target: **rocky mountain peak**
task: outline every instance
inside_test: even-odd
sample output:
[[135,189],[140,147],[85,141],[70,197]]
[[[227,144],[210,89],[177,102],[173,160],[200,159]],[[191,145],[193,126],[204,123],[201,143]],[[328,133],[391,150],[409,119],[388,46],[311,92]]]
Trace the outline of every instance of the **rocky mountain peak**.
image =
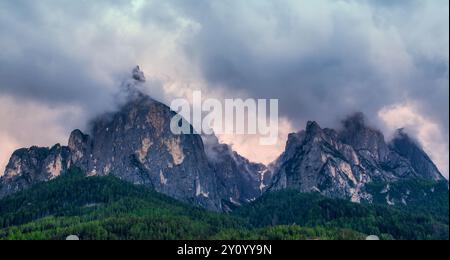
[[139,88],[144,86],[145,76],[138,65],[121,87],[126,87],[126,101],[115,111],[101,115],[91,122],[88,135],[77,129],[71,133],[67,146],[56,145],[51,148],[32,147],[14,152],[0,181],[0,197],[26,189],[37,183],[51,180],[67,172],[71,167],[77,167],[90,176],[112,175],[134,184],[147,186],[176,199],[216,211],[227,211],[255,199],[268,190],[295,189],[304,192],[318,192],[327,196],[347,199],[357,202],[364,200],[370,201],[371,195],[365,189],[366,184],[377,181],[390,182],[412,178],[439,181],[444,179],[437,168],[419,145],[401,130],[388,145],[381,132],[367,125],[361,113],[354,114],[343,121],[341,130],[322,129],[316,121],[308,122],[305,130],[289,135],[284,153],[268,168],[261,164],[251,162],[234,151],[231,146],[220,143],[216,136],[184,135],[174,135],[170,129],[170,123],[175,113],[167,106],[142,93]]
[[397,145],[394,144],[398,144],[397,146],[413,147],[415,147],[419,149],[421,149],[420,144],[408,134],[404,128],[401,128],[396,131],[393,138],[392,137],[391,144],[395,146]]
[[[115,111],[104,114],[91,121],[89,135],[75,129],[71,134],[67,146],[57,145],[50,149],[33,147],[16,151],[11,158],[6,170],[6,174],[0,180],[0,197],[28,188],[38,182],[47,181],[67,172],[72,167],[77,167],[90,176],[112,175],[134,184],[147,186],[181,201],[187,202],[215,211],[225,210],[249,201],[261,195],[261,173],[265,171],[265,166],[258,164],[253,164],[233,151],[229,146],[219,143],[216,137],[212,138],[214,142],[205,147],[201,136],[196,134],[186,135],[175,135],[170,129],[170,123],[175,113],[167,106],[142,93],[137,87],[146,80],[141,68],[137,67],[132,70],[132,78],[125,81],[127,92],[126,102]],[[220,160],[212,160],[210,154],[212,150]]]
[[445,180],[445,179],[430,158],[418,143],[418,142],[409,136],[403,129],[399,129],[389,145],[391,149],[397,153],[401,156],[409,160],[414,170],[418,173],[421,178],[427,179],[431,179],[436,181]]
[[146,80],[144,73],[140,68],[140,66],[136,66],[132,71],[132,78],[137,81],[140,82],[145,82]]
[[89,139],[89,136],[83,133],[81,130],[77,129],[71,132],[69,139],[68,146],[70,149],[74,149],[82,144],[87,143]]
[[381,161],[385,160],[388,154],[389,150],[387,145],[385,141],[384,135],[378,130],[371,127],[366,124],[364,115],[361,113],[355,113],[342,121],[342,128],[339,134],[339,138],[345,143],[352,146],[355,150],[360,151],[366,150],[374,157],[373,159]]
[[19,149],[13,153],[7,166],[6,167],[5,173],[0,179],[0,198],[27,188],[39,182],[51,180],[59,176],[69,168],[70,152],[68,148],[58,144],[50,148],[35,147]]
[[416,178],[432,181],[438,181],[444,179],[430,159],[417,144],[403,132],[399,132],[398,136],[388,145],[380,131],[368,126],[365,121],[364,117],[360,112],[349,117],[342,122],[342,128],[338,131],[331,129],[322,129],[315,121],[308,122],[305,131],[289,135],[285,151],[271,167],[273,181],[269,190],[294,189],[304,192],[318,192],[326,196],[347,199],[357,202],[364,200],[371,201],[371,194],[366,192],[365,185],[372,182],[394,182],[401,180]]
[[317,122],[313,121],[309,121],[308,123],[307,121],[306,131],[308,135],[316,135],[322,133],[322,129]]
[[308,121],[306,126],[306,130],[308,131],[321,130],[321,128],[319,124],[315,121]]
[[[142,97],[143,95],[141,91],[143,86],[146,81],[145,73],[141,70],[140,66],[137,66],[131,70],[131,75],[122,82],[121,87],[121,92],[117,94],[119,98],[125,98],[125,101],[128,101],[133,100],[139,97]],[[123,100],[119,102],[123,103]]]

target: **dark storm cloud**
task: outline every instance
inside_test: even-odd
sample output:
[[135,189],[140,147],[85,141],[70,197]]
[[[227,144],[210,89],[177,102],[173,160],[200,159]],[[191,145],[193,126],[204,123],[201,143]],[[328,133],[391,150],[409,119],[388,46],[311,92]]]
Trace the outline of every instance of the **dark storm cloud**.
[[[245,90],[251,97],[280,98],[282,113],[302,125],[306,119],[316,119],[330,125],[350,112],[363,111],[372,119],[383,106],[411,100],[420,103],[421,109],[448,130],[448,46],[448,15],[448,1],[376,1],[372,0],[362,1],[343,0],[337,1],[204,1],[118,1],[48,1],[1,1],[0,32],[4,36],[0,42],[0,92],[40,99],[46,102],[62,102],[73,101],[100,107],[111,101],[106,98],[112,80],[118,80],[119,71],[133,65],[131,60],[139,54],[139,45],[128,45],[126,28],[118,29],[108,23],[104,16],[121,12],[130,20],[142,25],[142,39],[154,34],[151,28],[169,32],[176,31],[182,19],[198,24],[198,29],[179,43],[190,63],[197,66],[210,87]],[[121,46],[127,46],[130,51],[129,57],[125,57]]]
[[[448,1],[399,1],[249,1],[245,3],[234,1],[197,1],[197,5],[184,6],[182,10],[201,25],[201,29],[185,47],[189,57],[199,65],[204,76],[212,86],[249,91],[250,96],[280,98],[281,113],[298,122],[310,119],[316,119],[330,126],[338,118],[355,111],[362,111],[375,120],[377,112],[385,106],[408,101],[418,102],[427,116],[439,121],[444,129],[448,129],[448,46],[446,51],[445,46],[448,42]],[[441,48],[441,53],[435,53],[425,48]],[[414,34],[421,34],[422,39],[413,38]],[[435,34],[442,34],[437,38],[429,38]]]
[[48,0],[38,1],[18,0],[18,1],[0,1],[0,32],[2,36],[0,40],[0,94],[34,100],[43,103],[57,106],[70,104],[82,106],[91,115],[112,106],[114,87],[119,85],[125,74],[134,64],[133,60],[135,53],[130,52],[127,58],[120,46],[119,33],[110,25],[106,24],[105,11],[127,7],[127,1],[54,1]]
[[[392,127],[406,127],[421,140],[426,149],[439,164],[444,174],[448,175],[449,87],[449,4],[448,0],[428,1],[410,0],[380,1],[371,0],[363,1],[344,0],[338,1],[259,1],[196,1],[196,5],[178,3],[179,12],[199,23],[199,30],[183,45],[188,58],[199,67],[209,86],[227,90],[230,95],[244,91],[251,97],[278,98],[282,115],[288,117],[297,128],[304,127],[306,120],[316,120],[325,126],[337,127],[339,120],[349,114],[360,111],[367,115],[368,121],[386,131],[392,131]],[[417,115],[405,116],[405,111],[411,111]],[[432,130],[435,123],[438,127],[438,131]]]
[[[377,123],[379,111],[392,105],[411,104],[424,117],[438,124],[443,133],[449,133],[449,93],[449,25],[448,0],[320,0],[246,0],[194,0],[145,1],[111,0],[81,1],[41,0],[2,0],[0,7],[0,95],[11,96],[18,100],[24,98],[49,105],[59,106],[71,104],[88,111],[88,117],[111,107],[117,86],[133,66],[142,63],[144,71],[157,72],[173,80],[184,81],[171,73],[179,71],[205,82],[210,90],[219,89],[233,97],[234,93],[246,92],[248,97],[280,99],[280,113],[296,124],[296,128],[304,126],[306,120],[314,119],[326,126],[333,126],[350,113],[363,111],[372,123]],[[444,134],[443,142],[448,143],[448,134]]]

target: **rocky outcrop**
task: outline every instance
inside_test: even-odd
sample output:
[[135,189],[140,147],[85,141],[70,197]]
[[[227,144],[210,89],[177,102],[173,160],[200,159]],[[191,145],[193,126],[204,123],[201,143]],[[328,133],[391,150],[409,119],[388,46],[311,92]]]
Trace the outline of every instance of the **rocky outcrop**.
[[422,149],[405,134],[400,135],[389,144],[386,143],[382,133],[366,125],[362,114],[357,114],[343,121],[342,130],[323,129],[315,122],[309,122],[305,131],[290,135],[286,146],[286,150],[272,166],[273,180],[269,190],[295,189],[301,192],[318,192],[328,197],[348,199],[355,202],[370,201],[372,195],[366,192],[365,185],[372,182],[393,182],[412,178],[434,181],[445,180],[436,167]]
[[235,153],[228,146],[215,143],[212,149],[220,155],[220,160],[214,160],[206,154],[202,137],[196,134],[188,135],[176,135],[171,132],[170,127],[171,120],[176,114],[168,107],[137,91],[136,85],[145,83],[145,77],[138,67],[133,70],[132,78],[125,83],[126,90],[130,90],[129,100],[118,111],[100,116],[91,123],[91,130],[88,135],[77,129],[71,133],[67,148],[57,145],[51,149],[45,148],[22,149],[14,153],[4,175],[0,180],[0,196],[4,196],[27,188],[39,182],[50,180],[64,173],[71,167],[78,167],[89,176],[113,175],[123,180],[139,185],[149,186],[160,192],[182,201],[217,211],[225,210],[222,205],[240,204],[260,196],[260,172],[264,166],[253,164]]
[[343,121],[342,124],[343,129],[338,133],[338,137],[342,142],[351,146],[357,151],[366,154],[370,154],[371,158],[376,161],[383,161],[387,159],[389,153],[389,149],[387,144],[386,144],[384,136],[381,132],[366,125],[363,113],[356,113]]
[[94,121],[91,135],[86,135],[77,130],[73,132],[69,140],[69,145],[73,165],[79,167],[90,176],[99,175],[113,175],[123,180],[139,185],[149,186],[160,192],[180,200],[214,210],[221,210],[220,198],[216,186],[216,174],[210,165],[204,151],[202,140],[199,135],[174,135],[170,130],[170,121],[174,114],[168,107],[144,95],[140,95],[121,108],[119,112],[100,117]]
[[46,148],[32,147],[28,149],[22,149],[15,151],[11,157],[4,174],[0,180],[0,198],[5,196],[27,188],[37,183],[54,179],[70,167],[70,153],[69,149],[58,144],[51,148]]
[[255,199],[268,190],[293,189],[303,192],[318,192],[328,197],[348,199],[356,202],[372,200],[373,196],[366,188],[368,183],[378,182],[391,183],[401,180],[418,179],[434,182],[445,180],[435,165],[417,143],[402,131],[388,144],[380,131],[366,125],[362,114],[356,114],[343,121],[341,130],[323,129],[315,122],[308,122],[306,130],[289,135],[285,151],[277,161],[267,167],[253,163],[233,151],[230,146],[218,142],[217,136],[183,135],[173,134],[170,128],[171,120],[176,114],[168,107],[141,93],[138,87],[146,81],[142,71],[136,66],[130,78],[124,82],[123,88],[128,94],[127,100],[118,111],[103,115],[92,121],[89,134],[76,129],[71,134],[67,146],[56,145],[51,148],[38,148],[20,149],[13,154],[0,181],[0,197],[26,189],[37,183],[51,180],[66,172],[72,167],[80,168],[88,176],[112,175],[137,185],[145,185],[179,200],[216,211],[227,211]]
[[335,131],[328,129],[321,129],[319,125],[315,122],[309,122],[305,131],[295,134],[290,135],[287,144],[286,151],[277,162],[274,171],[274,176],[273,183],[270,190],[291,189],[299,190],[301,192],[319,192],[326,196],[351,199],[355,201],[359,200],[359,192],[362,183],[368,182],[370,178],[363,168],[356,151],[349,145],[345,144],[339,140],[338,135]]
[[416,173],[418,173],[418,177],[436,181],[440,181],[445,180],[436,166],[429,157],[417,143],[416,141],[412,139],[401,129],[399,129],[395,137],[390,144],[390,149],[399,155],[407,160]]

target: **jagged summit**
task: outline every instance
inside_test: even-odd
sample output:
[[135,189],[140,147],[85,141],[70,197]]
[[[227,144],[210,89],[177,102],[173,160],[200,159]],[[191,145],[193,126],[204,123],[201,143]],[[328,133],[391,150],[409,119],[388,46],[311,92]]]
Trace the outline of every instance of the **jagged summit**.
[[140,66],[136,66],[132,71],[132,78],[137,81],[140,82],[146,82],[146,79],[144,73],[140,68]]
[[386,143],[384,135],[378,130],[368,126],[365,121],[364,115],[361,113],[355,113],[341,122],[343,127],[339,134],[339,138],[345,143],[350,145],[358,151],[366,150],[373,156],[375,160],[380,161],[384,161],[388,155],[389,151],[388,147]]
[[373,182],[394,182],[407,179],[421,179],[431,181],[441,181],[446,180],[424,151],[410,138],[401,130],[396,138],[387,144],[383,135],[380,131],[366,125],[364,117],[360,112],[345,119],[342,128],[338,131],[331,129],[322,129],[315,121],[308,122],[305,130],[298,133],[289,135],[285,151],[273,165],[273,182],[269,190],[294,189],[304,192],[319,192],[329,197],[349,199],[356,202],[364,200],[369,202],[372,196],[365,188],[366,184]]
[[[122,83],[120,87],[120,92],[117,97],[119,98],[118,102],[121,103],[125,103],[129,101],[140,97],[145,96],[142,92],[142,87],[145,83],[146,82],[146,78],[144,73],[141,69],[140,66],[137,66],[132,69],[131,73]],[[125,101],[123,100],[119,100],[121,99],[125,99]]]
[[410,137],[403,129],[399,129],[389,145],[390,149],[394,151],[403,157],[410,161],[412,166],[417,173],[422,173],[424,178],[433,180],[438,181],[445,180],[441,173],[429,157],[420,146],[417,141]]
[[322,130],[318,123],[315,121],[308,121],[307,123],[306,130],[307,132],[316,134],[321,132]]
[[[233,152],[230,147],[226,146],[227,152],[220,164],[207,156],[201,135],[176,135],[171,132],[170,127],[171,120],[176,114],[167,106],[135,89],[117,111],[101,115],[91,122],[89,134],[75,129],[71,134],[67,146],[56,146],[52,149],[44,148],[22,149],[13,154],[7,167],[5,176],[0,179],[0,197],[28,188],[37,183],[50,180],[66,172],[72,167],[78,167],[89,176],[113,175],[134,184],[149,186],[160,192],[182,201],[187,202],[212,210],[219,211],[228,209],[230,205],[237,205],[250,201],[260,195],[260,172],[262,166],[253,164]],[[129,88],[146,80],[140,68],[136,67],[133,71],[133,78],[126,83]]]
[[138,65],[124,84],[127,91],[126,99],[117,111],[102,115],[91,122],[91,128],[88,134],[78,130],[72,131],[67,146],[56,145],[51,148],[32,147],[14,152],[0,181],[0,197],[26,189],[37,183],[51,180],[67,172],[72,167],[78,167],[89,176],[112,175],[134,184],[147,186],[176,199],[216,211],[227,211],[255,199],[265,192],[283,189],[293,189],[303,192],[319,192],[328,197],[348,199],[356,202],[371,201],[372,195],[366,188],[367,184],[374,182],[396,182],[400,180],[421,179],[435,182],[445,180],[435,165],[419,145],[401,130],[391,142],[387,142],[381,132],[367,125],[361,113],[354,114],[343,121],[340,130],[323,128],[315,121],[308,122],[305,130],[289,135],[284,153],[269,167],[251,162],[234,151],[230,146],[220,143],[216,136],[184,135],[174,135],[170,129],[170,122],[175,114],[168,106],[156,101],[139,90],[145,81],[145,76]]

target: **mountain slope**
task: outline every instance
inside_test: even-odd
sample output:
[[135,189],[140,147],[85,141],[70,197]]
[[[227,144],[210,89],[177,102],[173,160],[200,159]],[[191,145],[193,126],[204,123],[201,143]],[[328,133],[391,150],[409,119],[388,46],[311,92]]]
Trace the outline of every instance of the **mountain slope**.
[[344,121],[342,129],[338,131],[331,129],[323,129],[315,122],[308,122],[306,130],[289,136],[286,146],[286,150],[274,164],[272,168],[273,181],[269,189],[273,191],[285,189],[293,189],[303,192],[318,192],[328,197],[350,200],[354,202],[373,201],[373,195],[365,188],[367,184],[376,182],[393,183],[402,180],[414,179],[432,181],[430,182],[446,181],[423,150],[404,133],[400,135],[390,143],[386,143],[382,133],[366,125],[362,114],[355,114]]
[[62,239],[71,234],[76,234],[85,239],[176,239],[180,238],[191,239],[205,239],[217,233],[221,228],[230,227],[240,228],[246,226],[240,220],[186,205],[142,186],[133,185],[110,176],[100,177],[87,177],[83,174],[73,171],[69,174],[46,183],[38,184],[32,188],[0,201],[0,222],[3,228],[0,232],[0,238],[37,239]]
[[[292,190],[283,190],[285,191],[267,193],[253,203],[244,206],[235,211],[233,215],[246,219],[255,227],[286,225],[298,225],[306,227],[315,227],[320,226],[328,228],[338,227],[363,233],[376,235],[384,239],[404,239],[408,240],[423,239],[449,239],[448,196],[448,191],[440,194],[436,194],[437,198],[428,202],[428,212],[423,208],[393,207],[376,204],[356,204],[343,200],[329,199],[317,193],[307,194]],[[433,204],[440,201],[445,204],[444,208],[441,203]]]
[[[305,193],[316,192],[328,197],[360,202],[382,201],[376,190],[369,188],[373,184],[386,185],[408,180],[427,181],[433,183],[444,182],[448,183],[428,156],[418,144],[402,131],[388,144],[381,132],[367,125],[362,114],[358,113],[344,120],[340,130],[323,129],[315,122],[308,122],[306,130],[289,135],[285,152],[269,167],[251,162],[232,150],[230,146],[220,143],[215,135],[203,136],[196,134],[174,135],[171,130],[172,119],[177,115],[167,106],[143,94],[139,89],[145,82],[144,73],[137,66],[122,86],[127,92],[127,101],[116,111],[102,115],[92,121],[89,133],[76,130],[71,133],[67,146],[56,145],[51,148],[32,147],[14,152],[0,181],[0,198],[29,188],[41,182],[49,181],[67,173],[71,167],[78,167],[88,176],[113,176],[133,184],[146,186],[178,200],[210,210],[229,212],[242,205],[253,201],[265,192],[292,189]],[[403,188],[404,194],[398,195],[400,201],[392,201],[390,196],[385,196],[384,201],[387,205],[402,203],[408,205],[408,190]]]
[[404,132],[403,129],[399,129],[395,137],[389,145],[391,149],[410,162],[412,167],[416,173],[419,173],[419,177],[429,180],[438,181],[445,180],[441,174],[436,166],[425,152],[421,149],[419,145]]
[[[214,239],[266,239],[270,238],[285,239],[363,239],[365,235],[349,230],[344,230],[337,228],[303,228],[298,226],[272,227],[255,229],[246,221],[238,217],[211,212],[184,204],[143,186],[134,185],[111,176],[98,176],[88,177],[76,170],[71,170],[71,173],[57,178],[48,182],[38,184],[31,188],[4,199],[0,201],[0,239],[64,239],[69,235],[75,234],[84,240],[95,239],[193,239],[197,240]],[[236,231],[243,232],[247,236],[235,237]]]
[[262,166],[253,164],[239,156],[226,145],[227,153],[220,160],[221,165],[207,156],[202,137],[196,134],[188,135],[176,135],[171,132],[171,120],[176,114],[168,107],[139,92],[138,87],[145,82],[145,77],[138,67],[133,70],[132,77],[123,84],[129,93],[128,101],[117,111],[103,115],[92,121],[90,135],[77,130],[72,132],[67,146],[57,145],[50,149],[34,147],[17,151],[13,154],[4,174],[0,180],[0,198],[32,186],[39,182],[51,180],[63,174],[73,166],[80,168],[90,176],[99,176],[112,175],[134,184],[145,185],[176,199],[216,211],[228,210],[230,204],[239,204],[247,202],[259,196],[260,176],[258,172]]
[[64,239],[69,235],[75,234],[84,240],[95,239],[244,239],[252,240],[267,239],[363,239],[369,234],[377,235],[384,239],[448,239],[448,206],[446,215],[426,214],[422,211],[405,210],[401,207],[395,208],[383,206],[354,204],[346,201],[329,199],[317,194],[302,194],[292,190],[266,194],[261,198],[242,207],[230,214],[211,212],[185,204],[141,185],[134,185],[111,176],[87,176],[74,168],[70,173],[0,200],[0,239]]

